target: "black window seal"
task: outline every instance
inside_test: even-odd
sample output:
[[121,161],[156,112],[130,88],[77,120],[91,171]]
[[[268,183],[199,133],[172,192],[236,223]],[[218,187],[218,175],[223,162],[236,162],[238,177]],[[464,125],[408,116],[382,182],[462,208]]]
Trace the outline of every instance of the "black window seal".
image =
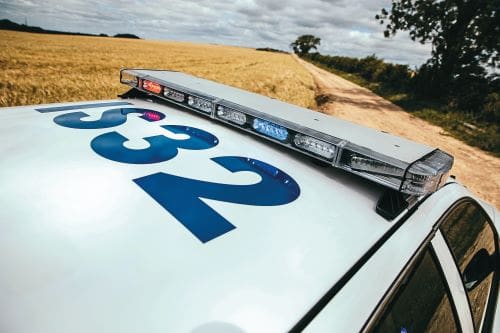
[[370,317],[370,320],[366,322],[361,332],[368,332],[372,330],[386,311],[399,292],[404,281],[411,278],[422,261],[425,254],[428,250],[442,283],[445,289],[445,293],[448,298],[453,315],[455,325],[458,329],[459,333],[463,331],[455,303],[450,290],[449,285],[438,258],[430,241],[434,238],[435,233],[432,233],[432,235],[416,252],[391,286],[388,291],[384,296],[374,312]]
[[412,267],[414,265],[417,258],[425,249],[434,237],[441,224],[461,202],[469,200],[469,197],[462,197],[457,200],[445,210],[445,212],[438,218],[436,223],[433,225],[432,230],[429,234],[419,246],[410,259],[405,265],[379,302],[375,307],[365,323],[361,331],[366,332],[373,326],[383,310],[381,307],[387,306],[387,304],[399,287],[408,272]]
[[[369,261],[374,254],[384,245],[386,241],[394,235],[397,231],[418,209],[433,193],[427,195],[409,207],[407,212],[397,220],[391,228],[363,255],[351,267],[307,312],[298,321],[289,331],[291,333],[298,332],[302,332],[314,319],[334,297],[349,281],[359,270],[365,263]],[[433,227],[428,236],[434,235],[437,229]],[[445,183],[441,189],[450,184],[454,182]]]
[[390,237],[394,235],[397,231],[429,197],[431,195],[428,195],[411,207],[405,215],[404,215],[392,225],[386,233],[382,235],[368,251],[362,255],[346,273],[323,295],[289,331],[291,333],[298,332],[302,332],[314,319],[334,297],[349,281],[359,270],[386,242]]

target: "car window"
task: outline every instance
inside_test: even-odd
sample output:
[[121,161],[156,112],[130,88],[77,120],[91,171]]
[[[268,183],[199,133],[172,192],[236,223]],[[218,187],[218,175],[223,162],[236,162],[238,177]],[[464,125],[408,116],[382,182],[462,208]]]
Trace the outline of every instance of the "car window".
[[476,332],[481,327],[481,323],[484,316],[490,292],[492,285],[496,262],[498,261],[498,252],[495,245],[495,235],[487,218],[483,212],[473,202],[465,202],[454,208],[441,225],[441,230],[454,256],[462,277],[472,311]]
[[378,332],[382,333],[389,332],[405,333],[430,332],[460,332],[458,321],[454,310],[452,307],[451,298],[447,287],[445,284],[443,276],[438,268],[436,260],[430,249],[427,249],[422,256],[411,272],[403,281],[372,329],[371,332]]

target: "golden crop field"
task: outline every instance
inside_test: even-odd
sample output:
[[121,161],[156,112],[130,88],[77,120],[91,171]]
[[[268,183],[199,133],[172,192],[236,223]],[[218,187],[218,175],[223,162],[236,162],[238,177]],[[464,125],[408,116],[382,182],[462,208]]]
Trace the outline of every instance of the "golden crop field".
[[125,67],[149,68],[177,70],[262,94],[305,107],[314,107],[314,83],[310,74],[289,55],[258,51],[251,49],[216,45],[158,41],[78,36],[35,34],[0,30],[0,107],[58,102],[105,99],[111,99],[128,89],[119,82],[119,69]]

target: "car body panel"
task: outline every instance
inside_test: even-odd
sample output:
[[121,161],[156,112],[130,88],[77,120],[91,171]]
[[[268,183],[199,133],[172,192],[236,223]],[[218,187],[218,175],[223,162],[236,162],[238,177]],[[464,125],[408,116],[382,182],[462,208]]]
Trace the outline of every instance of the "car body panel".
[[[296,153],[203,117],[172,107],[139,100],[128,100],[129,105],[47,112],[35,111],[46,107],[119,102],[119,100],[8,108],[0,109],[0,171],[0,230],[0,296],[0,329],[7,332],[169,332],[192,331],[201,332],[220,331],[225,327],[238,331],[274,332],[287,330],[391,227],[391,223],[375,213],[375,204],[384,189],[380,186],[331,167],[321,167]],[[216,183],[245,185],[259,182],[259,176],[250,172],[229,172],[213,161],[216,156],[241,155],[269,163],[290,175],[300,185],[300,196],[289,204],[274,206],[254,206],[202,199],[237,228],[206,243],[200,242],[175,218],[132,181],[138,178],[160,172]],[[138,165],[112,161],[96,154],[89,145],[92,139],[104,133],[115,131],[131,139],[125,146],[135,149],[147,148],[149,144],[140,138],[163,134],[177,140],[187,139],[185,135],[172,134],[159,126],[165,124],[197,127],[219,138],[219,145],[205,150],[180,150],[175,158],[159,163]],[[147,122],[132,113],[121,126],[97,129],[74,129],[57,125],[53,119],[62,114],[81,111],[90,115],[87,120],[98,120],[106,109],[133,107],[159,111],[167,116],[159,122]]]
[[[470,197],[470,193],[462,186],[456,183],[450,183],[428,197],[418,208],[378,250],[349,281],[335,297],[314,319],[307,328],[306,332],[360,332],[365,324],[400,274],[423,244],[424,240],[434,233],[434,226],[452,204],[462,198]],[[345,318],[352,318],[346,321]]]
[[[320,165],[302,154],[174,105],[136,99],[112,100],[6,108],[0,109],[0,262],[0,332],[194,332],[198,333],[275,332],[290,330],[362,258],[367,259],[307,328],[309,332],[354,332],[362,329],[398,276],[434,229],[436,222],[455,201],[472,195],[462,186],[452,181],[425,199],[400,227],[397,221],[388,221],[376,213],[376,203],[385,190],[382,186],[335,168]],[[290,202],[273,205],[260,205],[196,196],[200,201],[236,227],[210,240],[202,240],[179,220],[176,210],[168,210],[137,181],[161,173],[193,180],[190,184],[213,183],[220,193],[226,185],[241,186],[242,193],[265,177],[251,171],[234,171],[217,162],[223,156],[240,156],[263,162],[287,175],[298,184],[299,192]],[[389,156],[411,162],[431,152],[431,148],[234,88],[229,93],[216,83],[196,78],[193,87],[206,93],[238,100],[241,104],[271,113],[277,118],[292,119],[302,125],[338,136],[349,135],[353,142]],[[189,135],[176,133],[162,126],[195,127],[217,138],[216,145],[206,149],[180,149],[167,160],[148,163],[125,163],[107,158],[96,152],[95,138],[115,131],[129,140],[123,144],[127,150],[138,151],[152,147],[144,138],[163,136],[174,142],[189,140]],[[163,113],[166,118],[148,121],[136,114],[126,114],[126,121],[104,128],[72,128],[61,126],[60,116],[81,112],[89,116],[80,119],[83,123],[103,120],[105,111],[118,109],[127,111],[134,108]],[[170,71],[163,79],[193,84],[193,77]],[[199,216],[199,212],[177,200],[181,212]],[[171,193],[195,191],[187,186],[168,189]],[[260,191],[258,197],[273,196],[273,187]],[[489,215],[499,214],[496,210],[481,202]],[[376,243],[387,236],[379,247],[366,258]]]

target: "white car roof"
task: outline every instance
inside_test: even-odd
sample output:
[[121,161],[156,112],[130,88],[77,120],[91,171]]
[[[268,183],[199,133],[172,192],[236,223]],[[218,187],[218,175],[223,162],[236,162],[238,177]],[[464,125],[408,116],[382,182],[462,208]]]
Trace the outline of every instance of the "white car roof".
[[[111,100],[103,101],[6,108],[0,110],[0,249],[0,328],[5,331],[26,332],[222,332],[226,331],[272,332],[289,330],[389,229],[392,223],[376,214],[375,207],[385,188],[334,168],[320,166],[299,154],[227,126],[171,106],[139,100]],[[247,186],[258,183],[262,177],[249,171],[230,172],[212,159],[224,156],[242,156],[267,163],[289,175],[299,185],[300,193],[291,203],[273,206],[257,206],[206,199],[201,200],[237,228],[204,243],[199,240],[174,216],[133,181],[159,172],[200,181]],[[114,161],[98,155],[90,145],[93,138],[114,131],[130,139],[125,145],[130,149],[147,149],[148,143],[140,138],[161,135],[180,140],[187,139],[186,135],[172,133],[159,125],[180,125],[198,128],[217,137],[219,143],[210,149],[198,150],[179,149],[177,156],[167,161],[150,164],[132,164]],[[85,120],[98,120],[104,111],[118,108],[140,108],[162,112],[166,119],[149,123],[133,114],[121,126],[98,129],[77,129],[60,126],[54,122],[54,117],[71,112],[84,112],[91,116]],[[182,214],[196,213],[178,203]],[[191,191],[191,187],[174,187],[172,191]]]

